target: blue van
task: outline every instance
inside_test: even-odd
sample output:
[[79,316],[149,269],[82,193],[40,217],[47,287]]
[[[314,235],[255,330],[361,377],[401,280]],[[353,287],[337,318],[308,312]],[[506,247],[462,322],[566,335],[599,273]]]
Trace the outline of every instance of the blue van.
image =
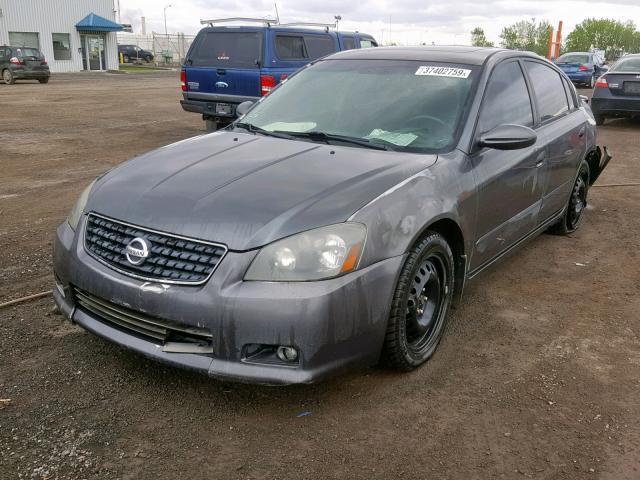
[[267,94],[285,78],[311,61],[337,51],[378,46],[372,35],[355,32],[337,32],[324,25],[322,29],[308,27],[309,24],[274,24],[261,20],[265,25],[251,26],[213,26],[216,21],[206,21],[211,25],[199,31],[187,54],[181,72],[181,86],[183,94],[182,108],[186,111],[202,114],[209,131],[213,131],[233,121],[236,117],[235,107],[246,100],[255,101]]

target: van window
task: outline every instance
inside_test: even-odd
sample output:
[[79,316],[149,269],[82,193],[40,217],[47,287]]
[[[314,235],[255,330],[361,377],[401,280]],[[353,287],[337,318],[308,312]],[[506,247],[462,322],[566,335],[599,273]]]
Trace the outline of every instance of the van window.
[[325,56],[336,51],[336,47],[333,38],[328,35],[304,35],[304,38],[309,58],[312,60]]
[[366,48],[377,47],[377,43],[371,39],[367,39],[361,38],[360,41],[360,47],[362,48]]
[[355,48],[355,38],[353,37],[344,36],[342,37],[343,41],[343,46],[344,50],[356,49]]
[[275,41],[276,53],[279,58],[283,60],[297,60],[306,58],[304,46],[304,41],[302,36],[290,35],[276,35]]
[[257,32],[233,32],[205,31],[200,34],[199,40],[190,56],[190,60],[194,66],[213,66],[223,68],[258,68],[258,62],[262,59],[261,50],[262,35]]
[[538,62],[526,61],[525,63],[538,104],[540,117],[542,122],[558,117],[562,115],[569,110],[567,98],[560,74],[556,71],[548,66]]

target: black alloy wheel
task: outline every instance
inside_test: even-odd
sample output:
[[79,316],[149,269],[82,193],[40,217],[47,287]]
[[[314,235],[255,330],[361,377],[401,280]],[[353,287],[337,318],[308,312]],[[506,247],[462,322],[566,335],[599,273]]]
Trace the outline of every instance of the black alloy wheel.
[[443,236],[435,232],[428,232],[425,236],[410,252],[401,272],[394,296],[385,340],[384,353],[391,366],[401,370],[412,370],[425,362],[433,355],[444,333],[447,316],[453,292],[454,278],[454,268],[452,251]]

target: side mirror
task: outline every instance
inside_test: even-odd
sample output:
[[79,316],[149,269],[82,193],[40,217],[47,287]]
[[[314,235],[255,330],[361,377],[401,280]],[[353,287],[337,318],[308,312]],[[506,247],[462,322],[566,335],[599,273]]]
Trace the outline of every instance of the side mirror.
[[503,124],[496,127],[492,130],[482,135],[479,140],[480,147],[486,147],[501,150],[512,150],[521,149],[534,145],[537,139],[537,135],[535,131],[528,127],[512,124]]
[[251,108],[254,104],[254,102],[250,101],[246,101],[241,103],[236,107],[236,113],[238,117],[240,117],[246,114]]

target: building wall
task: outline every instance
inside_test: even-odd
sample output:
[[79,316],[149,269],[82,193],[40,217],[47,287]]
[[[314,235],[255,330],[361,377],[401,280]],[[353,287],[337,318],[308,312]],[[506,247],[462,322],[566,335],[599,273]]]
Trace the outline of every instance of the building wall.
[[[39,48],[46,58],[52,72],[68,72],[81,71],[83,67],[81,49],[80,33],[76,30],[75,25],[87,15],[93,13],[115,22],[113,0],[0,0],[0,45],[9,44],[9,32],[39,32]],[[54,60],[52,33],[66,33],[70,34],[71,60]],[[106,33],[105,49],[106,69],[118,69],[117,41],[115,33]]]

